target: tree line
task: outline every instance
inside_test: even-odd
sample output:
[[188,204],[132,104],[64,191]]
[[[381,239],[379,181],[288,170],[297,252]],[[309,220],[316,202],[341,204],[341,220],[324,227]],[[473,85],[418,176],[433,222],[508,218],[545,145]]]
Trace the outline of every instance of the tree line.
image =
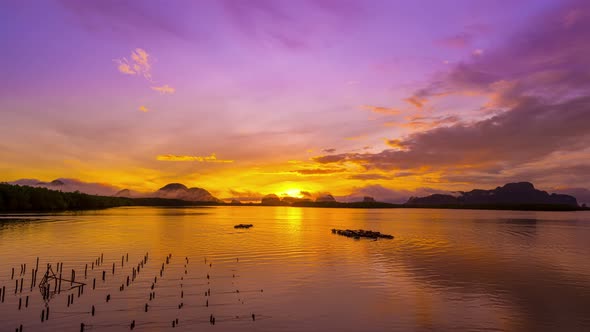
[[0,183],[0,211],[47,211],[70,210],[102,209],[104,208],[134,205],[133,200],[128,198],[105,196],[91,195],[79,192],[65,192],[47,189],[48,188],[13,185],[5,183]]

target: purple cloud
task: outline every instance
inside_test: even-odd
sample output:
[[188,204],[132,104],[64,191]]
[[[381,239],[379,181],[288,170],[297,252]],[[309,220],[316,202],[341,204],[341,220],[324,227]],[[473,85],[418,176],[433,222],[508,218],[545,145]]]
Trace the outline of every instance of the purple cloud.
[[[479,119],[431,129],[393,140],[397,149],[388,149],[378,153],[346,153],[318,157],[313,160],[323,164],[351,162],[363,166],[367,169],[399,170],[420,168],[447,172],[486,171],[494,170],[499,173],[529,163],[543,160],[557,153],[572,153],[588,147],[590,143],[590,68],[587,64],[590,57],[590,20],[564,20],[574,8],[578,16],[590,13],[590,3],[578,1],[531,20],[528,28],[514,35],[504,46],[487,51],[480,56],[457,64],[406,100],[420,109],[426,104],[435,105],[438,99],[451,95],[477,94],[489,97],[485,104],[472,111]],[[495,115],[490,116],[480,110],[493,111]]]
[[459,34],[444,38],[437,40],[436,44],[446,47],[451,48],[459,48],[457,49],[465,48],[471,46],[474,37],[470,34],[465,32]]

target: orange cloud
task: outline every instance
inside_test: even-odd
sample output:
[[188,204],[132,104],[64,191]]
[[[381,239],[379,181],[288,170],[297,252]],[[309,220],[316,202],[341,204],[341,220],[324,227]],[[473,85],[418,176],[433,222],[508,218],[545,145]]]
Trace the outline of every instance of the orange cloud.
[[423,109],[423,108],[428,101],[426,98],[420,97],[415,95],[405,99],[403,100],[419,109]]
[[345,170],[346,169],[338,168],[315,168],[311,169],[303,169],[293,170],[289,172],[296,173],[297,173],[301,175],[321,175],[337,173],[344,172]]
[[401,127],[408,128],[416,130],[426,130],[446,125],[452,125],[460,122],[459,117],[453,115],[434,117],[427,117],[414,115],[412,116],[406,117],[407,123],[401,124]]
[[120,60],[116,60],[118,64],[118,69],[121,73],[131,75],[135,75],[136,73],[135,71],[131,69],[131,66],[126,62],[124,62]]
[[345,137],[346,140],[361,140],[366,138],[368,136],[366,135],[359,135],[357,136]]
[[126,58],[117,59],[113,60],[118,64],[117,68],[121,73],[129,75],[141,75],[148,80],[151,81],[151,68],[152,64],[150,60],[150,55],[144,50],[140,48],[136,48],[131,54],[131,62]]
[[374,113],[393,115],[399,114],[401,111],[397,109],[383,107],[377,106],[366,105],[362,105],[361,108],[367,110],[368,110]]
[[400,150],[405,148],[405,147],[400,139],[389,139],[391,140],[386,140],[386,144],[393,148],[400,149]]
[[213,153],[209,156],[202,156],[180,155],[174,155],[170,154],[162,155],[158,155],[155,160],[164,161],[187,162],[192,162],[196,161],[196,162],[219,163],[233,163],[235,160],[227,160],[217,159],[216,154]]
[[139,106],[138,110],[142,112],[146,112],[150,111],[146,106],[142,105],[140,106]]
[[160,93],[161,94],[174,94],[176,89],[168,85],[164,85],[162,86],[152,86],[151,89]]

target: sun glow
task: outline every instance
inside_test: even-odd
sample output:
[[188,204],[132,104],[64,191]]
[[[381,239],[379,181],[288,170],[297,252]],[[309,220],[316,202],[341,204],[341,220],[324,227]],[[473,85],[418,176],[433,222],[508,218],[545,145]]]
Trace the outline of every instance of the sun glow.
[[285,191],[284,194],[289,196],[291,197],[302,198],[303,196],[300,189],[289,189]]

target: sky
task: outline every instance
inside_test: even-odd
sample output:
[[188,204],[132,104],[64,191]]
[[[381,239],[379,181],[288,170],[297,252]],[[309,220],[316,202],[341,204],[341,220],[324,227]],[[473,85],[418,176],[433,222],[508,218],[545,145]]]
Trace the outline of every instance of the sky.
[[436,192],[493,188],[508,182],[530,181],[542,189],[588,193],[590,164],[590,1],[521,1],[491,0],[405,1],[291,0],[141,1],[7,0],[0,3],[0,181],[63,178],[144,192],[153,191],[171,182],[205,188],[218,197],[248,199],[267,194],[302,196],[301,192],[349,197],[368,195],[391,201]]

